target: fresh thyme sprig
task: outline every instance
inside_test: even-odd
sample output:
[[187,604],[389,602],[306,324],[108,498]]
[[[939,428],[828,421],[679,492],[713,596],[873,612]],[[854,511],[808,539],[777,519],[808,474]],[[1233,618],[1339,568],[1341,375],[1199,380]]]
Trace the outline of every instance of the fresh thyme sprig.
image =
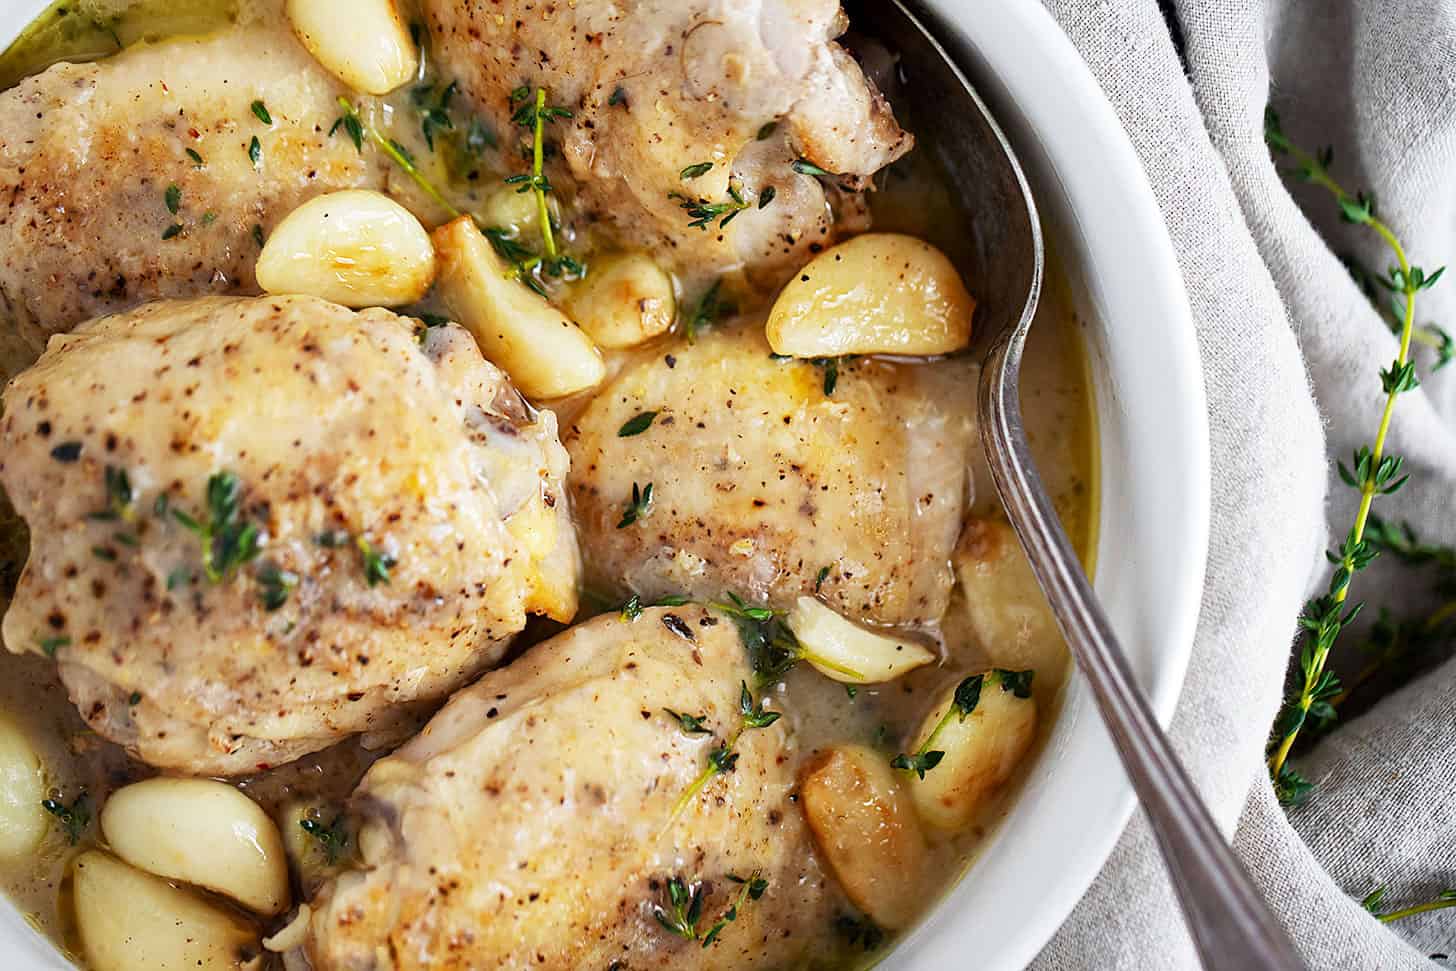
[[680,796],[674,805],[665,828],[670,828],[690,803],[716,776],[733,772],[739,757],[735,747],[745,732],[769,727],[781,717],[781,713],[765,709],[763,699],[755,700],[746,682],[739,683],[741,687],[738,706],[739,722],[730,736],[720,745],[708,753],[706,766]]
[[1444,267],[1429,275],[1410,263],[1399,238],[1376,214],[1374,198],[1365,193],[1349,194],[1328,172],[1334,154],[1327,147],[1314,156],[1297,147],[1283,132],[1276,112],[1266,109],[1265,138],[1273,153],[1293,157],[1296,177],[1332,192],[1344,220],[1370,228],[1388,245],[1397,263],[1380,284],[1404,297],[1397,356],[1391,367],[1380,372],[1386,400],[1373,445],[1357,449],[1351,467],[1339,466],[1341,478],[1361,495],[1355,522],[1338,550],[1327,555],[1335,566],[1326,593],[1308,601],[1299,621],[1305,633],[1299,673],[1275,725],[1269,748],[1268,767],[1279,799],[1288,806],[1307,797],[1311,785],[1286,761],[1305,724],[1312,716],[1318,720],[1334,718],[1332,702],[1341,692],[1338,678],[1325,667],[1339,634],[1354,621],[1362,605],[1345,606],[1353,576],[1372,562],[1378,550],[1364,537],[1374,499],[1397,491],[1405,483],[1400,457],[1386,454],[1385,446],[1398,396],[1419,386],[1410,356],[1417,294],[1438,282]]
[[744,210],[749,208],[751,204],[744,196],[741,187],[734,181],[730,180],[727,191],[729,197],[726,201],[712,202],[704,197],[691,197],[675,191],[669,193],[669,197],[678,202],[680,208],[685,211],[690,218],[689,227],[709,231],[712,223],[717,219],[719,230],[725,228]]
[[214,584],[220,583],[240,567],[260,555],[263,548],[263,536],[257,525],[242,518],[242,482],[235,473],[224,471],[210,475],[206,489],[206,514],[200,519],[174,507],[171,512],[176,521],[197,536],[201,544],[204,575]]
[[[1352,255],[1346,254],[1339,257],[1353,279],[1393,332],[1399,336],[1404,316],[1404,303],[1402,294],[1391,292],[1383,286],[1380,278],[1369,270]],[[1456,339],[1447,331],[1433,322],[1416,325],[1412,335],[1413,341],[1429,348],[1436,354],[1436,359],[1430,367],[1433,372],[1444,367],[1456,358]]]
[[[1361,649],[1368,659],[1358,671],[1328,703],[1336,710],[1357,690],[1380,674],[1399,679],[1407,676],[1435,651],[1450,643],[1456,632],[1456,548],[1423,542],[1409,523],[1397,525],[1372,514],[1367,525],[1366,538],[1375,548],[1414,568],[1429,567],[1435,571],[1434,591],[1445,600],[1440,606],[1419,616],[1398,619],[1389,610],[1382,608]],[[1316,728],[1327,728],[1327,723],[1317,723]]]
[[427,146],[431,151],[435,150],[435,137],[437,132],[452,131],[455,126],[449,112],[449,104],[459,87],[458,82],[452,81],[436,96],[434,86],[427,84],[416,86],[411,93],[411,100],[420,113],[421,119],[421,132]]
[[734,621],[761,687],[782,678],[799,660],[807,661],[823,669],[834,671],[854,681],[863,680],[864,675],[856,670],[810,650],[799,641],[785,621],[785,614],[767,607],[750,605],[733,592],[727,592],[727,602],[709,602],[709,607],[730,617]]
[[755,872],[748,879],[732,874],[727,875],[727,880],[740,886],[738,893],[719,919],[704,933],[700,928],[703,900],[702,884],[696,881],[690,886],[681,878],[675,875],[666,882],[667,907],[656,905],[653,909],[654,916],[662,927],[671,933],[688,940],[700,940],[702,948],[708,948],[729,924],[736,920],[741,909],[748,900],[759,900],[768,888],[768,882]]
[[698,936],[697,926],[700,921],[703,901],[701,884],[695,883],[690,887],[681,877],[674,875],[666,882],[667,907],[654,906],[653,913],[660,925],[670,933],[689,940],[696,940]]
[[1396,910],[1384,910],[1384,902],[1389,887],[1379,886],[1364,898],[1361,902],[1362,907],[1382,922],[1388,923],[1418,914],[1441,909],[1456,907],[1456,889],[1444,889],[1431,900]]
[[756,873],[746,879],[731,874],[727,875],[727,880],[741,885],[736,898],[723,915],[702,938],[702,947],[707,948],[713,943],[728,924],[736,920],[740,910],[748,900],[758,901],[767,890],[768,882]]
[[[404,147],[363,120],[353,105],[346,98],[340,97],[338,101],[344,113],[330,130],[330,135],[342,127],[360,151],[366,138],[380,149],[397,165],[452,219],[465,215],[422,172]],[[470,218],[486,237],[497,254],[512,267],[512,276],[544,298],[548,293],[532,272],[538,266],[543,266],[543,259],[518,242],[506,229],[487,225],[472,212]],[[561,255],[553,262],[554,275],[578,277],[585,274],[585,266],[570,257]],[[442,127],[436,123],[435,131]]]
[[341,122],[336,122],[330,133],[342,125],[360,151],[366,137],[382,151],[397,165],[438,205],[452,218],[457,218],[463,213],[449,201],[418,168],[409,152],[395,140],[387,137],[371,124],[363,119],[353,103],[341,95],[337,102],[344,113]]
[[512,117],[515,123],[530,130],[532,134],[531,173],[510,176],[505,179],[505,183],[519,185],[518,193],[533,192],[536,201],[539,227],[544,249],[543,270],[551,275],[579,278],[584,275],[585,269],[579,262],[561,252],[556,241],[547,196],[553,189],[544,172],[544,128],[551,120],[572,118],[572,112],[564,107],[548,106],[545,89],[538,87],[531,102],[529,89],[523,86],[510,94],[512,103],[523,102]]

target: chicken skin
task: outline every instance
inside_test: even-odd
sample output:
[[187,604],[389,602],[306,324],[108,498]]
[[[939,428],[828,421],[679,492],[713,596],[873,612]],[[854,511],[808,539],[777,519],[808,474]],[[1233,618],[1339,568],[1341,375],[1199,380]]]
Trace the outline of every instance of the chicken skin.
[[143,43],[94,64],[58,64],[0,94],[0,318],[7,317],[36,354],[49,337],[93,317],[159,298],[258,293],[253,268],[263,239],[295,206],[318,194],[344,188],[384,186],[386,171],[376,154],[359,152],[347,137],[329,135],[344,88],[319,66],[282,23],[244,25],[205,37]]
[[[629,367],[599,393],[572,423],[564,438],[572,459],[570,486],[588,567],[587,588],[615,596],[639,593],[646,602],[677,593],[711,601],[729,592],[785,609],[801,595],[816,595],[844,616],[890,625],[929,626],[943,615],[954,579],[950,563],[966,503],[968,458],[974,432],[971,386],[962,360],[908,365],[868,359],[838,363],[832,382],[821,365],[773,358],[758,321],[750,319]],[[627,421],[652,412],[647,430],[627,437],[619,433]],[[635,486],[639,496],[651,484],[651,498],[627,521]]]
[[[456,695],[415,739],[371,768],[352,799],[362,819],[360,867],[337,878],[316,896],[307,950],[314,967],[352,971],[368,969],[695,969],[799,966],[843,899],[817,862],[794,793],[795,742],[786,717],[736,735],[731,766],[694,790],[711,752],[737,733],[741,694],[754,678],[732,622],[698,606],[647,609],[633,620],[608,614],[571,629]],[[703,895],[695,939],[671,932],[671,880]],[[711,943],[701,939],[748,886],[733,879],[764,882]],[[675,714],[701,719],[701,731]]]
[[[528,0],[482,3],[423,0],[433,52],[445,75],[459,81],[464,96],[502,132],[515,130],[518,86],[545,89],[550,103],[572,112],[553,124],[561,134],[562,165],[553,166],[552,183],[574,197],[580,223],[606,222],[623,243],[645,249],[694,278],[744,269],[756,283],[776,284],[835,234],[836,214],[830,205],[854,207],[857,200],[836,187],[858,186],[914,144],[852,58],[832,40],[847,27],[837,0],[649,0],[633,3],[543,3]],[[840,178],[828,189],[796,160],[804,160]],[[725,207],[695,227],[694,204]]]
[[549,412],[533,413],[459,326],[428,327],[379,309],[355,313],[315,298],[279,297],[162,302],[92,322],[53,340],[39,362],[7,386],[0,429],[0,482],[31,531],[31,552],[2,628],[7,649],[51,654],[81,714],[96,731],[158,767],[197,774],[236,775],[290,760],[356,732],[384,729],[413,703],[441,698],[497,661],[533,610],[567,622],[575,613],[578,558],[563,491],[567,459]]

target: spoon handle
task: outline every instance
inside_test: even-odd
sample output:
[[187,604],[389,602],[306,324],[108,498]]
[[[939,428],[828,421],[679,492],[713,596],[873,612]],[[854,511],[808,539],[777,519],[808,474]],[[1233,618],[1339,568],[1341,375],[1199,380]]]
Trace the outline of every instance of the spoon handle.
[[1049,501],[1027,447],[1017,396],[1021,335],[1010,335],[991,350],[980,382],[984,443],[995,485],[1083,676],[1090,684],[1104,720],[1156,836],[1202,963],[1210,971],[1301,971],[1306,968],[1290,940],[1217,827],[1136,684],[1124,654]]

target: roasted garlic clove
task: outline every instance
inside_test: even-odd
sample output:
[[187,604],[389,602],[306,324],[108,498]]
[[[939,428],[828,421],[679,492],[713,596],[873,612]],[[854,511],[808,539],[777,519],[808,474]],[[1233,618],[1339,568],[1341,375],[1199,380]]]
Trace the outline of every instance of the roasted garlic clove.
[[934,661],[937,656],[925,647],[910,640],[871,631],[844,618],[814,598],[804,596],[799,598],[787,615],[787,623],[804,651],[803,658],[827,677],[849,684],[865,684],[891,681],[912,670]]
[[260,288],[271,294],[301,294],[319,297],[353,308],[398,306],[420,300],[434,281],[437,260],[428,234],[409,211],[383,194],[368,190],[346,190],[315,197],[294,210],[277,225],[267,240],[256,264],[256,275]]
[[47,829],[48,819],[41,805],[45,792],[43,772],[38,756],[20,728],[7,720],[0,720],[0,858],[20,856],[32,850],[40,843]]
[[373,95],[383,95],[412,80],[417,72],[419,60],[418,52],[396,4],[391,0],[287,0],[286,12],[295,33],[320,65],[351,88]]
[[931,768],[907,776],[910,792],[922,821],[946,832],[963,829],[975,819],[990,795],[1010,778],[1036,738],[1037,707],[1030,690],[1031,672],[1011,672],[995,669],[982,675],[973,701],[968,705],[967,679],[946,694],[928,714],[914,742],[915,749],[943,753]]
[[671,328],[677,310],[672,278],[647,255],[634,252],[595,261],[588,277],[574,288],[567,299],[566,309],[577,323],[599,346],[614,349],[635,347],[665,333]]
[[436,230],[433,238],[441,259],[438,293],[454,318],[473,333],[486,358],[501,368],[524,394],[535,399],[559,398],[593,388],[603,381],[606,371],[604,361],[590,338],[551,304],[521,284],[470,218],[463,216]]
[[179,880],[222,893],[258,913],[271,916],[283,912],[290,904],[287,862],[278,827],[257,804],[231,785],[207,779],[153,778],[121,788],[107,800],[100,814],[101,830],[115,853],[128,863],[162,877]]
[[834,357],[860,354],[943,355],[968,346],[975,304],[953,265],[941,251],[921,240],[900,234],[872,233],[852,238],[819,254],[785,287],[773,305],[765,330],[773,352],[800,358]]
[[198,969],[257,969],[260,951],[255,931],[239,919],[160,878],[134,868],[105,853],[93,850],[81,854],[73,864],[74,903],[77,928],[88,967],[95,971],[191,971]]
[[841,745],[822,753],[807,764],[801,776],[801,804],[815,842],[850,901],[882,928],[895,929],[909,925],[924,903],[923,897],[915,892],[926,864],[927,850],[913,808],[883,755],[865,746]]

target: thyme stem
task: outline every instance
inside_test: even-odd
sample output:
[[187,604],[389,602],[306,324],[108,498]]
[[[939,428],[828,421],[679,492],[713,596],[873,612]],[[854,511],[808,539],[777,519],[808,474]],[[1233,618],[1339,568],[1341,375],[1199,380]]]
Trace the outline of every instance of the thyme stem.
[[1389,226],[1375,216],[1373,200],[1363,194],[1350,195],[1328,172],[1332,154],[1328,148],[1315,157],[1286,138],[1272,109],[1266,113],[1266,140],[1274,151],[1290,155],[1297,163],[1299,176],[1333,194],[1345,220],[1368,227],[1384,241],[1398,262],[1384,286],[1405,296],[1399,335],[1399,350],[1394,365],[1381,375],[1386,398],[1372,448],[1357,451],[1353,473],[1341,468],[1342,477],[1361,493],[1356,518],[1338,556],[1330,555],[1336,567],[1326,596],[1310,601],[1301,620],[1308,642],[1301,658],[1302,676],[1298,690],[1286,700],[1267,762],[1276,787],[1293,798],[1292,791],[1309,785],[1286,769],[1287,760],[1312,709],[1319,707],[1326,717],[1333,717],[1332,699],[1341,695],[1338,682],[1325,666],[1340,631],[1352,621],[1360,606],[1344,611],[1354,574],[1368,565],[1376,552],[1365,538],[1375,496],[1391,494],[1403,484],[1405,478],[1397,478],[1401,459],[1384,455],[1398,395],[1418,386],[1410,357],[1415,317],[1415,295],[1435,282],[1441,271],[1428,276],[1410,264],[1404,247]]
[[[1330,641],[1315,646],[1314,663],[1307,666],[1297,704],[1305,717],[1314,703],[1317,686],[1334,643]],[[1356,544],[1362,543],[1377,489],[1375,478],[1371,475],[1364,478],[1360,485],[1361,496],[1352,533]],[[1399,389],[1388,391],[1372,450],[1372,467],[1378,467],[1382,461]],[[1408,363],[1415,315],[1414,291],[1407,291],[1396,364],[1403,366]],[[1397,238],[1385,224],[1372,217],[1369,226],[1382,237],[1393,252],[1405,277],[1409,276],[1410,265],[1403,247]],[[1270,771],[1277,779],[1303,726],[1302,722],[1285,734],[1269,761]],[[1343,605],[1348,599],[1349,585],[1348,581],[1332,594],[1335,605]],[[1347,547],[1339,564],[1353,575],[1355,569],[1354,556]],[[1347,198],[1342,188],[1326,175],[1321,183],[1339,196]]]
[[536,91],[533,130],[533,156],[531,185],[536,199],[543,244],[547,259],[553,261],[558,258],[558,251],[554,237],[544,183],[544,129],[546,93],[544,88],[538,87]]
[[1447,908],[1456,907],[1456,896],[1451,897],[1444,897],[1384,914],[1377,915],[1377,919],[1386,923],[1422,913]]
[[387,155],[435,202],[453,218],[458,218],[462,213],[458,208],[451,204],[395,142],[387,138],[370,123],[364,120],[347,97],[339,96],[338,103],[347,115],[354,118],[371,141]]
[[[675,802],[669,817],[662,830],[663,834],[669,830],[687,807],[720,772],[716,763],[710,761],[707,765]],[[730,738],[725,747],[727,751],[732,752],[744,730],[741,725]]]

